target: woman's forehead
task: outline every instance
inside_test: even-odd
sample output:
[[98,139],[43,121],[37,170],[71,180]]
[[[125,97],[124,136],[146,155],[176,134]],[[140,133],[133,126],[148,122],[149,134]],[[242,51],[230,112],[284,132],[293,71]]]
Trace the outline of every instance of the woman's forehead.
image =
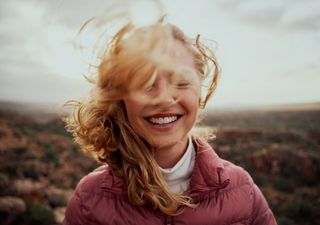
[[174,37],[173,32],[170,26],[152,26],[150,27],[136,30],[133,34],[123,40],[122,45],[122,50],[128,55],[133,55],[138,60],[139,57],[144,58],[155,64],[169,63],[179,64],[191,67],[195,67],[193,55],[187,47],[182,41],[178,40]]
[[163,77],[164,77],[171,81],[188,80],[186,81],[198,80],[199,76],[197,75],[196,71],[187,67],[178,67],[174,69],[160,68],[158,68],[156,74],[156,78]]
[[173,39],[169,41],[163,40],[158,44],[154,51],[154,57],[156,57],[167,58],[168,62],[172,62],[171,63],[180,65],[184,67],[194,68],[194,61],[192,55],[186,47],[180,41]]

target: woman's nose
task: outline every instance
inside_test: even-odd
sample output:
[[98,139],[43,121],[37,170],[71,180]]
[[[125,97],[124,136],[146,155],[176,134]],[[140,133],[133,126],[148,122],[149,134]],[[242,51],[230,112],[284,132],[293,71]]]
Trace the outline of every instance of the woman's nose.
[[167,79],[158,79],[155,83],[153,88],[154,94],[154,96],[157,100],[157,104],[165,105],[169,105],[174,103],[176,98],[175,95],[172,85]]

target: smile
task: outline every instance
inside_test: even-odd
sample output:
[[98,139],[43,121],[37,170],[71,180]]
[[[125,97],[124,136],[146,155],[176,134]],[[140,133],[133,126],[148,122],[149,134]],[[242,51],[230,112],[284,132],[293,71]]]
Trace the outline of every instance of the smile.
[[178,120],[181,116],[177,115],[172,115],[174,116],[168,116],[158,117],[160,116],[155,117],[151,117],[147,118],[148,121],[153,124],[160,125],[164,125],[172,123]]

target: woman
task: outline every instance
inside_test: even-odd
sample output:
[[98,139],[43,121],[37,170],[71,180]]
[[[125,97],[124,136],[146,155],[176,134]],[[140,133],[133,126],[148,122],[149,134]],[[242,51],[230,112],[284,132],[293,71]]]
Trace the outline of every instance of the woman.
[[251,224],[277,224],[265,199],[246,171],[230,162],[220,159],[211,147],[196,134],[191,134],[196,122],[199,108],[204,108],[209,98],[216,88],[219,71],[213,52],[201,44],[198,36],[195,42],[185,36],[177,27],[160,22],[145,27],[136,28],[129,24],[123,27],[113,38],[101,60],[95,86],[88,101],[78,103],[74,116],[67,121],[67,127],[83,150],[90,153],[104,165],[82,179],[68,204],[64,225],[83,224],[107,225],[114,224]]

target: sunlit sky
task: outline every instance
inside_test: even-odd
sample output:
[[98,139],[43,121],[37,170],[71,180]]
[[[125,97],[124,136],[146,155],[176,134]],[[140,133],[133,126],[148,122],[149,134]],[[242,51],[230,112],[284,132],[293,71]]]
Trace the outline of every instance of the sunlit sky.
[[[213,46],[217,55],[222,71],[220,82],[216,92],[209,105],[221,107],[320,102],[320,1],[316,0],[299,1],[295,0],[199,0],[195,1],[171,0],[159,0],[163,7],[162,12],[167,14],[167,21],[178,26],[189,36],[194,37],[199,33],[203,39]],[[89,19],[95,16],[105,16],[114,9],[134,8],[139,1],[119,0],[110,0],[106,1],[98,0],[64,0],[48,1],[32,0],[26,1],[18,0],[2,1],[0,7],[0,100],[59,104],[68,99],[77,99],[86,96],[89,86],[81,74],[86,72],[88,62],[81,51],[74,48],[76,35],[82,25]],[[146,21],[152,18],[151,8],[140,4],[136,12],[137,21]],[[88,35],[88,40],[95,39]]]

